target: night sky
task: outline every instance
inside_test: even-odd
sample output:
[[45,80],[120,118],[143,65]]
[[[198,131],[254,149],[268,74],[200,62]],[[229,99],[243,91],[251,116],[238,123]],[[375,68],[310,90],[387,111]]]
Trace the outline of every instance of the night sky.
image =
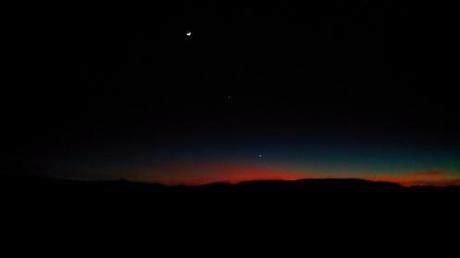
[[23,8],[9,21],[6,75],[13,77],[3,88],[2,103],[6,156],[4,173],[90,180],[123,179],[171,184],[201,184],[221,181],[230,182],[264,179],[337,178],[358,178],[396,182],[406,185],[423,184],[441,185],[460,184],[460,109],[455,89],[459,84],[458,4],[450,7],[433,2],[413,1],[304,1],[302,6],[286,1],[269,1],[259,4],[216,1],[188,1],[146,6],[61,6],[59,11],[43,5]]

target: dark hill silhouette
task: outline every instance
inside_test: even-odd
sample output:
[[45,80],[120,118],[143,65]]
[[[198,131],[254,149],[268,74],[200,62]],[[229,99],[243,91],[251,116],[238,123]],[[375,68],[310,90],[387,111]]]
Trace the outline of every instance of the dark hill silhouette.
[[92,229],[102,227],[117,231],[122,227],[131,229],[149,227],[149,235],[153,232],[174,233],[171,229],[193,232],[201,232],[203,225],[214,229],[221,234],[225,234],[235,223],[246,229],[256,226],[261,230],[273,230],[273,223],[281,227],[289,226],[294,229],[303,224],[307,226],[309,233],[313,228],[321,232],[328,228],[336,230],[346,226],[346,233],[360,228],[375,230],[378,224],[382,231],[388,224],[406,227],[409,221],[414,225],[450,225],[459,218],[457,209],[460,192],[460,187],[405,187],[393,183],[368,181],[356,179],[309,179],[294,181],[255,181],[236,184],[218,183],[199,186],[168,186],[157,184],[131,182],[126,180],[110,181],[85,181],[65,180],[35,177],[3,177],[0,181],[0,195],[2,211],[6,211],[4,221],[18,222],[27,228],[43,227],[40,232],[48,230],[50,225],[60,228],[71,226],[84,225]]
[[214,194],[226,194],[227,196],[244,194],[251,195],[258,195],[263,194],[270,195],[277,194],[281,195],[286,194],[302,196],[307,194],[311,197],[328,196],[340,197],[341,195],[358,194],[377,194],[394,194],[427,193],[438,194],[443,193],[460,194],[460,187],[446,187],[424,186],[405,187],[395,183],[354,179],[307,179],[287,181],[281,180],[271,180],[249,181],[233,184],[221,182],[196,186],[179,185],[175,186],[168,186],[157,183],[134,182],[127,180],[99,181],[92,181],[72,180],[38,177],[25,177],[3,176],[0,185],[3,192],[17,196],[38,196],[42,195],[73,196],[83,197],[87,195],[96,196],[101,195],[108,196],[112,195],[139,196],[143,198],[166,198],[172,195],[177,196],[189,197],[195,195],[209,194],[209,198]]

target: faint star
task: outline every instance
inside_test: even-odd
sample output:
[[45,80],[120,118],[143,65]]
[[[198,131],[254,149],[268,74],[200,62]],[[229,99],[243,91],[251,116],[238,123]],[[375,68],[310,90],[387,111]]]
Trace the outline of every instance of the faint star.
[[258,158],[261,159],[263,158],[263,154],[258,154]]

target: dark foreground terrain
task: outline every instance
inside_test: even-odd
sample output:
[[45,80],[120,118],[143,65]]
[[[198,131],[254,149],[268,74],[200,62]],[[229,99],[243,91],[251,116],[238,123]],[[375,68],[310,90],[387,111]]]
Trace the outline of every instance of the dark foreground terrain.
[[[254,247],[254,243],[262,243],[261,248],[267,248],[267,241],[295,243],[299,246],[310,246],[312,242],[362,244],[366,241],[379,245],[388,241],[406,246],[408,238],[419,245],[419,240],[430,242],[440,238],[454,240],[449,234],[457,232],[460,187],[403,187],[397,184],[350,179],[334,180],[265,181],[234,184],[215,184],[200,186],[169,186],[121,181],[93,182],[30,178],[3,178],[1,182],[2,220],[7,227],[8,237],[15,242],[34,243],[38,240],[54,246],[61,242],[66,246],[89,242],[100,248],[106,244],[114,251],[118,244],[122,247],[127,245],[160,248],[165,242],[176,247],[167,251],[178,251],[176,243],[187,243],[201,251],[199,243],[213,241],[221,246],[238,242]],[[86,250],[81,245],[74,250]]]
[[369,181],[357,179],[309,179],[293,181],[254,181],[235,184],[219,183],[197,186],[168,186],[157,184],[134,182],[124,180],[114,181],[81,181],[40,178],[7,177],[1,180],[2,197],[6,202],[34,205],[58,203],[63,206],[78,206],[83,207],[96,204],[100,207],[105,206],[118,206],[129,205],[144,209],[151,209],[168,206],[179,209],[194,205],[201,208],[222,207],[243,208],[291,206],[299,210],[313,205],[326,207],[356,205],[363,209],[372,207],[389,208],[418,208],[436,206],[447,208],[456,206],[460,196],[460,187],[437,187],[423,186],[405,187],[394,183]]

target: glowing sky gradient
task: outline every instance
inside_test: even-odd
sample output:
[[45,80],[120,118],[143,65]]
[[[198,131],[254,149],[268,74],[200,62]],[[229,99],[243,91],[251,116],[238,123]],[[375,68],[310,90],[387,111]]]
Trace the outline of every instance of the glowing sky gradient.
[[122,178],[135,181],[154,182],[170,185],[184,184],[189,185],[197,185],[218,182],[227,182],[234,183],[255,180],[293,180],[309,178],[357,178],[370,180],[394,182],[405,186],[418,185],[460,185],[460,160],[457,152],[433,147],[425,148],[418,146],[397,146],[370,144],[321,144],[311,142],[307,144],[300,142],[287,144],[283,143],[237,142],[221,144],[183,144],[156,149],[147,147],[136,149],[131,148],[115,153],[113,151],[101,152],[76,159],[75,157],[55,168],[56,171],[68,171],[62,176],[80,179],[118,179]]
[[422,171],[394,173],[378,173],[378,174],[359,172],[338,173],[323,171],[293,170],[292,168],[287,168],[246,164],[229,164],[228,163],[191,163],[166,165],[162,167],[152,168],[152,171],[157,170],[161,170],[162,174],[156,174],[152,172],[153,176],[149,177],[148,167],[141,175],[146,175],[137,179],[144,181],[159,182],[170,185],[184,184],[189,185],[196,185],[207,184],[217,182],[224,182],[235,183],[256,180],[287,180],[310,179],[333,178],[359,178],[368,180],[392,182],[407,186],[418,185],[436,185],[440,186],[455,185],[459,185],[460,182],[454,173],[446,171]]
[[13,23],[24,28],[12,29],[12,45],[17,45],[7,63],[14,82],[2,88],[4,113],[2,117],[2,148],[7,151],[5,164],[1,163],[0,173],[84,180],[129,180],[173,185],[180,184],[194,185],[218,182],[238,182],[252,180],[292,180],[310,178],[353,178],[394,182],[404,185],[460,185],[460,106],[454,85],[460,85],[460,78],[456,64],[460,41],[456,38],[458,8],[437,7],[443,12],[433,12],[433,3],[412,5],[392,1],[381,4],[374,1],[304,1],[299,5],[286,1],[266,1],[262,3],[226,3],[222,1],[187,1],[183,4],[169,1],[158,1],[167,4],[132,12],[124,5],[109,11],[83,7],[72,15],[50,10],[36,11]]

